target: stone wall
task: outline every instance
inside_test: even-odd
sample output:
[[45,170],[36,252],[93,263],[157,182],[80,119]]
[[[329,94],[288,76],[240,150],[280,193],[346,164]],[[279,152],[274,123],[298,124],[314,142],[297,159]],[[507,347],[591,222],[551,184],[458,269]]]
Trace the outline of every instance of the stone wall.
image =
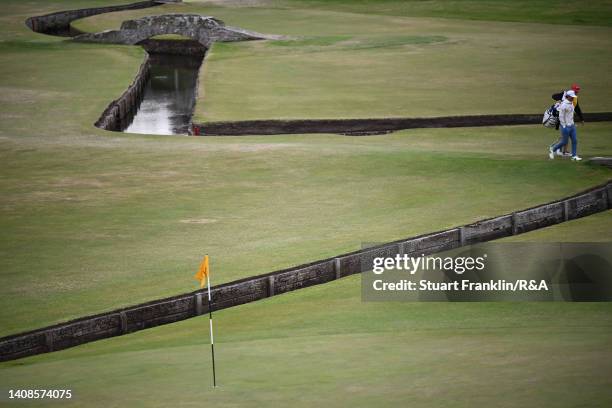
[[119,131],[123,130],[131,120],[136,112],[142,99],[147,81],[149,79],[150,65],[150,59],[149,54],[147,54],[137,73],[135,78],[132,82],[119,98],[113,100],[103,112],[98,120],[96,121],[95,126],[104,130]]
[[257,40],[257,39],[274,38],[270,36],[237,28],[225,26],[223,22],[213,17],[194,14],[165,14],[163,15],[149,16],[137,19],[124,21],[119,30],[109,30],[97,33],[87,33],[75,36],[74,41],[133,45],[155,36],[162,35],[175,34],[194,39],[207,48],[215,41],[223,42]]
[[[263,120],[220,122],[212,122],[192,125],[194,135],[230,136],[239,135],[305,134],[310,133],[334,133],[352,135],[365,135],[391,132],[404,129],[421,128],[439,128],[462,127],[541,124],[542,114],[509,114],[505,115],[483,115],[425,118],[396,118],[362,119],[283,120]],[[590,122],[607,121],[612,121],[612,112],[585,113],[585,120]]]
[[204,57],[208,49],[198,42],[193,40],[170,40],[148,39],[138,43],[150,54],[181,55],[200,57]]
[[612,157],[594,157],[589,160],[590,163],[597,165],[606,166],[604,167],[612,168]]
[[[219,285],[212,288],[212,306],[215,311],[319,284],[362,272],[362,264],[377,256],[393,256],[397,254],[427,255],[467,245],[522,233],[612,209],[612,180],[605,184],[564,199],[513,213],[446,230],[404,239],[291,268]],[[28,332],[0,338],[0,362],[67,348],[96,340],[120,335],[205,314],[208,310],[205,292],[201,290],[88,317]]]
[[[39,16],[27,18],[25,24],[33,31],[40,33],[69,36],[71,35],[70,27],[70,23],[75,20],[95,15],[117,11],[139,9],[157,6],[164,3],[164,1],[142,1],[134,3],[114,6],[91,8],[63,11]],[[179,2],[182,0],[178,0],[174,2]]]

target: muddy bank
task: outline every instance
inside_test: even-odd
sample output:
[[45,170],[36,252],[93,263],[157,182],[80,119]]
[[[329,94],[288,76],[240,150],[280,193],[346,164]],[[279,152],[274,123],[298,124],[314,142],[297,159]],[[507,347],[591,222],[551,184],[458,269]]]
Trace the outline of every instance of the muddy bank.
[[[224,122],[213,122],[201,124],[192,124],[192,134],[203,136],[229,136],[320,133],[333,133],[358,136],[365,135],[382,134],[404,129],[425,128],[442,128],[465,127],[523,125],[541,124],[542,114],[508,114],[506,115],[478,115],[423,118],[392,118],[370,119],[340,119],[310,120],[263,120]],[[589,122],[612,121],[612,112],[602,112],[596,113],[584,114],[585,120]]]

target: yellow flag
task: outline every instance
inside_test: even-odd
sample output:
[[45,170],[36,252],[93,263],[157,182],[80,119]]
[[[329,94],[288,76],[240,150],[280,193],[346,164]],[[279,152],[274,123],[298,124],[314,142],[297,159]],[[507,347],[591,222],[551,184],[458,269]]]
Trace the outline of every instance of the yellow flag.
[[198,271],[194,276],[194,278],[200,281],[200,285],[203,289],[206,285],[207,277],[209,273],[209,259],[208,255],[206,255],[201,263]]

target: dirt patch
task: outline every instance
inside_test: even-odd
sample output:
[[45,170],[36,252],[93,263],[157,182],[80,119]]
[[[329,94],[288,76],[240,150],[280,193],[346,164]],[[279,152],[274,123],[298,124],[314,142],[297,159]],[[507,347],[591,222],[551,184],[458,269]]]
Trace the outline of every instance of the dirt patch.
[[216,219],[202,218],[200,219],[186,219],[180,220],[181,223],[190,224],[207,224],[216,223],[217,221]]
[[69,92],[49,91],[45,91],[11,87],[0,87],[0,103],[16,104],[14,103],[30,104],[42,99],[59,99],[68,96]]
[[94,179],[85,179],[69,177],[65,177],[49,185],[59,188],[99,188],[108,187],[109,183]]

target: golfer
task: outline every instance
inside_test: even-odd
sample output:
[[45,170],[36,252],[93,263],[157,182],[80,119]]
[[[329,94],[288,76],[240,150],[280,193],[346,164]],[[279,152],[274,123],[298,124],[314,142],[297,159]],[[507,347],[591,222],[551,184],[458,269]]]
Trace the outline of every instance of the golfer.
[[[575,92],[576,96],[572,102],[574,106],[575,110],[575,115],[578,119],[584,126],[584,120],[583,116],[582,111],[578,102],[578,95],[581,88],[578,84],[574,83],[570,88]],[[566,91],[561,91],[563,92],[553,94],[552,99],[560,103],[565,99]],[[564,145],[562,153],[561,151],[556,151],[556,154],[560,156],[571,156],[568,152],[568,145]],[[559,123],[556,124],[556,130],[559,130]],[[561,142],[561,136],[559,140]]]
[[577,154],[577,136],[576,127],[574,121],[574,106],[573,101],[576,95],[574,90],[569,90],[565,93],[565,97],[558,109],[561,133],[561,141],[553,146],[549,147],[549,158],[552,160],[555,156],[555,151],[567,145],[570,137],[572,141],[572,147],[571,160],[576,161],[582,160]]
[[[572,102],[575,108],[575,113],[579,121],[584,125],[584,120],[582,111],[580,106],[578,102],[578,94],[580,93],[581,87],[577,84],[574,83],[570,88],[576,95]],[[568,91],[561,91],[563,92],[556,93],[552,95],[552,100],[562,102],[565,96]]]

